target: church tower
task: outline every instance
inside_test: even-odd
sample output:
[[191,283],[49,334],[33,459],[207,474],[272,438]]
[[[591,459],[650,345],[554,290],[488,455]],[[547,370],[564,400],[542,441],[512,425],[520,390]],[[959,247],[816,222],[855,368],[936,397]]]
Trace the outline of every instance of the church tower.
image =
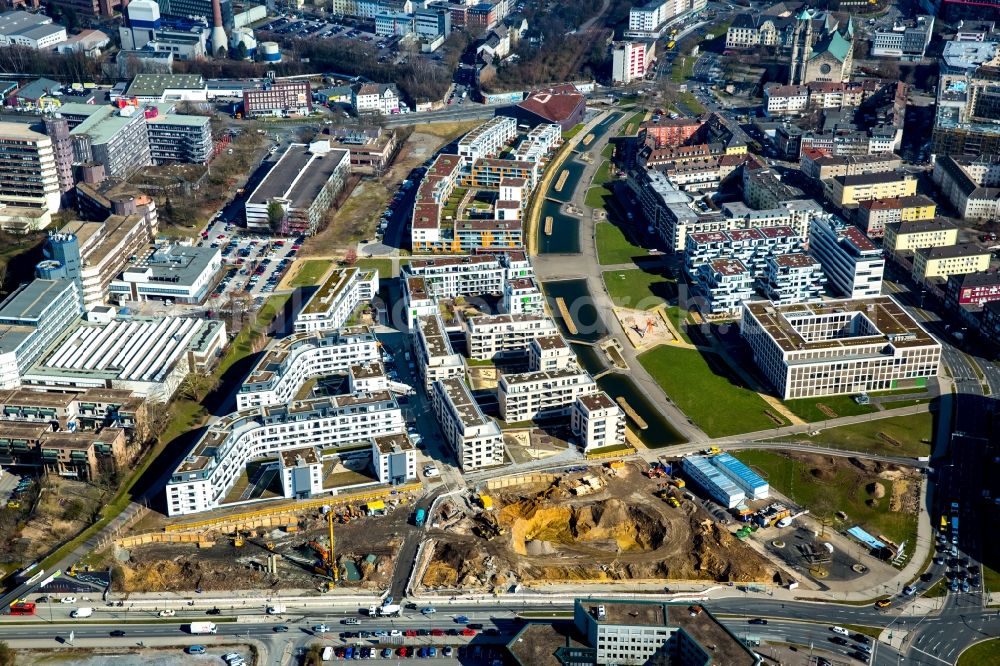
[[812,28],[812,16],[808,9],[803,8],[797,19],[793,34],[790,68],[788,84],[793,85],[801,84],[806,76],[807,63],[811,56],[813,39]]

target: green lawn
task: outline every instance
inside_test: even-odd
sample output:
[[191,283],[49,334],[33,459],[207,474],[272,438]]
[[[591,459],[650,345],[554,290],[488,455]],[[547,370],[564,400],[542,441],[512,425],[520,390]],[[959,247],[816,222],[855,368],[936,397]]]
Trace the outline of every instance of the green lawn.
[[666,314],[683,341],[689,344],[693,344],[689,334],[686,329],[686,324],[688,312],[677,306],[667,306]]
[[733,382],[739,382],[738,378],[730,376],[722,358],[716,354],[662,345],[638,356],[643,366],[684,413],[711,437],[721,437],[787,425],[787,421],[775,413],[777,421],[767,416],[768,406],[755,392]]
[[633,115],[627,122],[624,129],[624,135],[629,136],[635,135],[638,131],[640,125],[645,119],[646,115],[646,111],[640,111]]
[[782,439],[807,440],[832,447],[888,455],[917,457],[930,455],[933,433],[934,415],[928,412],[918,414],[893,417],[821,430],[816,436],[798,435]]
[[358,259],[355,265],[359,268],[367,270],[376,269],[379,273],[380,280],[385,280],[394,277],[392,273],[392,260],[383,258],[365,258],[363,259]]
[[223,376],[230,367],[252,353],[254,344],[267,330],[278,314],[283,312],[286,303],[292,294],[277,294],[269,297],[258,312],[254,323],[243,327],[231,343],[225,355],[220,362],[216,372],[217,376]]
[[612,179],[611,170],[611,162],[608,160],[604,160],[599,167],[595,174],[592,182],[594,186],[603,186]]
[[613,158],[615,153],[615,145],[609,142],[601,152],[601,156],[609,160]]
[[957,662],[957,666],[1000,666],[1000,639],[994,638],[978,643],[961,653]]
[[585,199],[585,204],[592,208],[604,208],[606,199],[611,198],[612,194],[608,189],[602,186],[596,186],[588,189]]
[[584,128],[584,124],[580,123],[575,126],[569,130],[562,133],[563,140],[567,140],[575,136]]
[[[847,526],[860,525],[872,535],[882,534],[898,543],[905,540],[909,545],[908,552],[912,552],[912,547],[915,542],[917,519],[915,515],[888,511],[889,501],[884,499],[872,508],[865,502],[871,497],[865,487],[876,478],[853,465],[839,465],[832,470],[816,470],[804,463],[782,454],[767,451],[749,450],[735,452],[733,455],[758,472],[778,491],[809,510],[813,516],[831,519],[838,510],[848,514]],[[891,495],[892,481],[879,479],[885,488],[887,498]],[[844,525],[836,525],[837,530]]]
[[616,306],[646,310],[653,309],[661,305],[666,301],[676,296],[676,283],[661,275],[647,272],[641,269],[629,269],[618,271],[607,271],[602,274],[605,285],[609,295]]
[[684,104],[687,108],[696,113],[700,114],[705,112],[705,108],[696,98],[693,93],[687,92],[677,93],[678,101]]
[[648,256],[647,250],[632,244],[625,236],[620,227],[608,222],[601,222],[596,225],[595,237],[599,263],[603,265],[626,263],[632,261],[634,257]]
[[675,59],[670,76],[672,81],[679,84],[687,81],[693,74],[694,66],[698,58],[695,56],[681,56]]
[[[798,399],[785,401],[785,405],[794,413],[807,422],[815,422],[833,418],[857,415],[874,412],[878,409],[873,405],[859,405],[854,399],[854,395],[839,395],[819,398]],[[823,405],[833,413],[831,415],[819,407]]]
[[922,596],[930,598],[936,598],[946,596],[948,592],[947,581],[946,579],[942,578],[929,588],[927,590]]
[[309,260],[304,262],[298,272],[289,284],[292,288],[317,285],[324,276],[329,268],[330,262],[326,260]]

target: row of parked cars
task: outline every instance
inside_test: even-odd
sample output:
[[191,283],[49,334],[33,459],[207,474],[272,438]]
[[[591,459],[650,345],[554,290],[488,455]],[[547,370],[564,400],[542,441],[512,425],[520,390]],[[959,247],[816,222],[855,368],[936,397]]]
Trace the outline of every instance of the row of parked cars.
[[357,660],[361,659],[422,658],[435,658],[439,657],[448,658],[457,657],[461,659],[466,657],[467,649],[463,647],[457,648],[446,646],[439,648],[434,646],[410,647],[405,646],[396,648],[372,648],[360,646],[335,647],[333,653],[337,658]]

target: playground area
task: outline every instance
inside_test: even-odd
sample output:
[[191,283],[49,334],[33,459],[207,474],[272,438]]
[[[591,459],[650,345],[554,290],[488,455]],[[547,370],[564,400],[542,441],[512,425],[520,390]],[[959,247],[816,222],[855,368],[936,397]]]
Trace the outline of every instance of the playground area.
[[626,334],[627,338],[634,348],[649,348],[660,344],[671,343],[676,343],[678,340],[672,329],[665,320],[662,309],[652,311],[621,308],[614,308],[614,313]]

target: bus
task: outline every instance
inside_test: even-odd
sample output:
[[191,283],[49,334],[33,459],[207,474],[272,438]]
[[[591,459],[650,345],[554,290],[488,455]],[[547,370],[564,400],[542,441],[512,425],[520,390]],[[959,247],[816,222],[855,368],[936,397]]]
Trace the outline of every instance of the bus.
[[10,615],[34,615],[36,611],[36,604],[33,602],[16,602],[10,605]]

